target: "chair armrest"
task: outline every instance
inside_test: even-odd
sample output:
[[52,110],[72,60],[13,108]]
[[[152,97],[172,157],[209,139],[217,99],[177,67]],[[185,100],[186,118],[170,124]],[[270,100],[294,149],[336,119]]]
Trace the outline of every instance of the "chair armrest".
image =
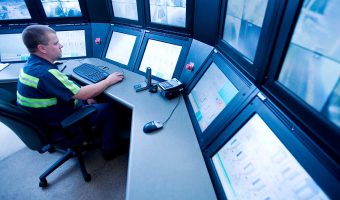
[[66,129],[67,128],[79,122],[86,117],[89,116],[97,111],[95,107],[91,106],[86,106],[75,112],[63,120],[61,123],[62,128]]

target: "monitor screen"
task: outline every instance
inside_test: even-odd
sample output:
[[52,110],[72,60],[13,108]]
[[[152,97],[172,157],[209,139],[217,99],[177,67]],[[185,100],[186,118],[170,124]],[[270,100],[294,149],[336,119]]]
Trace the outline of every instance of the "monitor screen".
[[138,14],[137,5],[137,1],[135,0],[112,0],[112,7],[114,14],[115,17],[117,17],[129,19],[134,20],[138,20]]
[[21,33],[16,33],[12,34],[0,34],[0,61],[3,62],[26,61],[30,54],[29,53],[22,40]]
[[257,0],[249,1],[229,0],[227,6],[227,11],[225,19],[223,38],[226,42],[241,53],[246,57],[252,61],[254,61],[257,48],[261,32],[266,11],[268,2],[268,0]]
[[182,48],[182,46],[154,40],[153,39],[149,39],[140,65],[139,70],[146,73],[146,68],[149,67],[152,69],[152,75],[153,75],[162,79],[167,80],[171,79],[173,75],[180,55]]
[[196,119],[202,132],[209,126],[212,122],[224,109],[228,104],[238,93],[238,89],[233,84],[217,66],[213,61],[207,70],[191,91],[188,96],[189,100],[195,114]]
[[24,0],[0,0],[0,20],[7,20],[26,19],[31,19],[31,17],[27,8],[26,4]]
[[171,25],[169,26],[185,27],[186,25],[186,0],[173,0],[163,1],[149,0],[150,15],[151,21],[151,22],[160,24]]
[[63,45],[62,52],[63,58],[81,57],[85,57],[86,55],[86,47],[85,34],[85,30],[74,30],[70,31],[57,31],[57,35],[60,43],[61,44]]
[[113,30],[111,37],[111,38],[105,57],[106,58],[122,64],[127,66],[129,62],[132,53],[136,40],[137,36],[114,31]]
[[48,18],[67,17],[81,17],[82,15],[80,7],[78,0],[41,0],[45,13]]
[[329,199],[326,195],[313,179],[278,138],[259,115],[255,113],[239,131],[212,156],[212,161],[227,199],[278,199],[284,197],[284,199]]

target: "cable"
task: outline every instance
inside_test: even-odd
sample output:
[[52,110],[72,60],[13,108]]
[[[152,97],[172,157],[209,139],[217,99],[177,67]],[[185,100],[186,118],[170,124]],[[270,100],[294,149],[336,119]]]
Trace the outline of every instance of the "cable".
[[171,117],[178,106],[181,98],[181,97],[179,94],[177,104],[176,105],[173,109],[171,113],[167,119],[163,122],[163,125],[165,125]]

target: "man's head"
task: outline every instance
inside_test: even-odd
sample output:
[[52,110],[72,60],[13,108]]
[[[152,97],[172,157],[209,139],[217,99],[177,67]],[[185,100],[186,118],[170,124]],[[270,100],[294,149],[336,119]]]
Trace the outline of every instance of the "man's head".
[[30,53],[33,54],[37,55],[51,62],[53,62],[58,59],[62,56],[62,53],[61,48],[63,47],[59,42],[58,38],[55,31],[51,28],[47,26],[41,25],[32,25],[25,28],[22,33],[22,38],[25,45]]

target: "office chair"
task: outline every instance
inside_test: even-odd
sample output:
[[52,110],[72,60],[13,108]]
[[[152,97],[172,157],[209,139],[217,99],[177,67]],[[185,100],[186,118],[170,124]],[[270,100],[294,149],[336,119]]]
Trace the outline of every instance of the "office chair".
[[87,172],[81,153],[94,147],[90,145],[83,145],[84,141],[84,131],[78,126],[82,120],[96,111],[96,109],[92,107],[84,107],[62,121],[62,128],[65,133],[71,136],[62,142],[53,142],[48,140],[47,136],[48,132],[48,128],[38,122],[34,118],[30,113],[16,105],[16,95],[9,92],[1,88],[0,89],[0,121],[12,129],[15,134],[22,140],[27,147],[40,153],[50,152],[51,153],[57,149],[62,149],[66,153],[44,172],[39,178],[40,179],[39,186],[44,188],[48,185],[46,177],[70,158],[75,157],[77,158],[83,177],[86,182],[90,182],[91,178],[90,174]]

